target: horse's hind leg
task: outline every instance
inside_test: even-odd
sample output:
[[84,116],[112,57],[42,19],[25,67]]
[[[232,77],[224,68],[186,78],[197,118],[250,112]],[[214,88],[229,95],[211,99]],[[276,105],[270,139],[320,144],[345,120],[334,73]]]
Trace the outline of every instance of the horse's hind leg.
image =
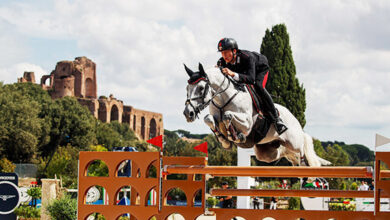
[[223,148],[227,149],[231,149],[232,147],[232,143],[225,138],[218,130],[216,127],[216,124],[213,116],[209,114],[207,114],[204,118],[204,122],[208,125],[213,132],[217,138],[217,140],[221,143]]
[[272,143],[264,144],[259,144],[255,145],[254,149],[257,160],[265,162],[270,163],[279,159],[280,159],[283,152],[284,147],[277,147],[276,143],[270,142]]

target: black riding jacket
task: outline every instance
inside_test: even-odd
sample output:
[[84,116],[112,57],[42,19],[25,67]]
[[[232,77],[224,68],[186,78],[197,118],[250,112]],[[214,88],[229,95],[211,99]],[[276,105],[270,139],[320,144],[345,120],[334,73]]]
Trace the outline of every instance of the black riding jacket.
[[225,61],[222,57],[218,60],[217,65],[220,67],[227,68],[236,73],[238,73],[239,77],[239,83],[244,83],[254,85],[258,84],[262,85],[265,75],[269,71],[269,67],[267,58],[263,55],[256,52],[252,52],[245,50],[238,50],[236,56],[237,56],[235,64],[227,63]]

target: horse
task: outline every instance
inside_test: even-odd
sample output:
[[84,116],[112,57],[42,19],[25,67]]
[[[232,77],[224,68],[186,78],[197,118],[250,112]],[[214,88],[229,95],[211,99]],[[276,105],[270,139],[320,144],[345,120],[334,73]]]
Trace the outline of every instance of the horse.
[[247,87],[241,87],[232,79],[228,76],[224,75],[218,67],[213,67],[205,71],[201,63],[196,73],[184,65],[186,71],[190,78],[186,87],[187,95],[184,112],[187,122],[192,122],[198,118],[198,114],[204,109],[209,106],[209,113],[204,117],[204,121],[214,133],[224,149],[228,149],[232,148],[233,144],[243,148],[254,148],[255,153],[257,160],[269,163],[276,161],[284,157],[294,165],[306,165],[317,167],[330,164],[330,162],[319,157],[314,150],[313,140],[311,136],[304,132],[299,122],[288,109],[281,105],[274,104],[279,113],[280,117],[289,129],[280,135],[276,131],[274,125],[270,123],[265,119],[260,117],[258,113],[253,106],[252,95]]

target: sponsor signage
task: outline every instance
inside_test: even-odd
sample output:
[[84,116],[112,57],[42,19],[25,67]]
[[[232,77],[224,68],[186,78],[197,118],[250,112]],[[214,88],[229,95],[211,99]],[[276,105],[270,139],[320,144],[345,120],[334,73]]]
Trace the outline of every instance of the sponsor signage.
[[16,219],[15,213],[14,215],[13,212],[19,205],[21,196],[18,186],[17,187],[18,181],[18,176],[14,173],[0,173],[0,219]]

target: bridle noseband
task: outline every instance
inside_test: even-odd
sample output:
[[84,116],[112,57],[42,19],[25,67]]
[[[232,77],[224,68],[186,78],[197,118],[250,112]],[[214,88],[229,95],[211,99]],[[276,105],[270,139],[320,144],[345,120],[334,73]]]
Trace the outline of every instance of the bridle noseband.
[[[185,103],[186,105],[188,104],[194,109],[196,117],[198,117],[198,115],[202,110],[208,106],[212,99],[208,100],[210,101],[204,102],[204,100],[205,98],[208,93],[209,87],[210,87],[210,83],[208,78],[206,75],[206,78],[202,77],[203,78],[200,78],[194,82],[190,83],[191,84],[196,84],[201,81],[205,81],[206,83],[205,89],[203,94],[200,96],[192,98],[188,98]],[[194,106],[191,101],[194,100],[199,100],[197,99],[202,99],[203,101],[203,103],[197,107]]]
[[[223,89],[221,91],[217,91],[211,98],[211,99],[206,102],[205,103],[204,100],[207,94],[210,87],[210,82],[207,76],[203,77],[202,77],[191,83],[189,81],[189,84],[196,84],[203,80],[204,81],[206,82],[204,93],[200,96],[192,98],[188,98],[185,103],[186,105],[188,104],[194,109],[195,113],[195,117],[199,118],[198,117],[198,114],[204,109],[212,102],[214,106],[215,106],[221,111],[223,111],[223,108],[229,104],[232,100],[238,93],[240,91],[238,91],[221,107],[217,106],[214,102],[213,99],[218,95],[226,91],[230,86],[231,80],[227,76],[223,74],[224,78],[221,84],[219,85],[218,90],[222,87],[226,79],[228,79],[228,85]],[[203,102],[202,104],[201,104],[197,107],[194,106],[191,101],[193,100],[197,100],[202,98]]]

